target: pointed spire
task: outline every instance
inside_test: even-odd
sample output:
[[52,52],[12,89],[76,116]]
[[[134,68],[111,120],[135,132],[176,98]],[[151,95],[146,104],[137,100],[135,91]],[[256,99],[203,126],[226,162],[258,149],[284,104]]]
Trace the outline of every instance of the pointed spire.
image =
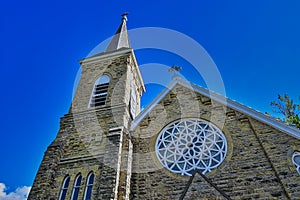
[[130,47],[127,30],[126,24],[127,20],[127,14],[129,13],[124,13],[123,15],[122,13],[122,18],[121,23],[115,34],[109,44],[106,50],[106,52],[108,52],[112,51],[117,50],[123,47],[130,48]]

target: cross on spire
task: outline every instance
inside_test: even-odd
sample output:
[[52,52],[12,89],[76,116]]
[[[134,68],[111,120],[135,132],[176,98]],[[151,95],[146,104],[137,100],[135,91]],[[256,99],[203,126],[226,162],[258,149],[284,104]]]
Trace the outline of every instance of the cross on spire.
[[130,13],[126,12],[121,15],[122,17],[122,22],[123,20],[127,21],[128,19],[127,20],[127,15]]

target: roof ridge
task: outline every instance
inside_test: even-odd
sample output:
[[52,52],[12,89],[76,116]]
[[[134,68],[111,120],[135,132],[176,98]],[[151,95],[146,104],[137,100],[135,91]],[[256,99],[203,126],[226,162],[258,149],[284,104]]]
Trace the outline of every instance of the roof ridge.
[[219,94],[197,85],[181,78],[176,78],[171,81],[163,90],[163,91],[152,100],[145,109],[138,114],[131,124],[130,131],[133,131],[139,124],[156,105],[178,84],[188,88],[208,97],[213,100],[222,104],[230,108],[240,112],[255,119],[259,121],[267,124],[295,138],[300,139],[300,130],[294,127],[289,126],[286,124],[260,112],[254,109]]

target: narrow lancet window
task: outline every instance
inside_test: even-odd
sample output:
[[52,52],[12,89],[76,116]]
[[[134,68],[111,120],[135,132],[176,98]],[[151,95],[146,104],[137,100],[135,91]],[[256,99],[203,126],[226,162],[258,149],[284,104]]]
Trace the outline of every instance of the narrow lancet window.
[[89,107],[95,107],[105,105],[106,101],[108,88],[110,79],[109,76],[105,75],[102,76],[96,80],[91,97],[89,105]]
[[65,200],[66,198],[66,196],[70,180],[70,177],[68,176],[66,176],[63,181],[63,182],[59,198],[59,200]]
[[75,180],[72,194],[71,200],[77,200],[78,198],[79,193],[81,184],[82,177],[80,173],[79,176],[78,174]]
[[131,92],[130,107],[130,113],[132,118],[134,119],[136,115],[136,106],[137,102],[136,99],[136,95],[134,89],[132,89]]
[[92,190],[93,185],[94,181],[94,173],[92,172],[88,175],[87,180],[86,187],[85,189],[84,200],[91,200]]

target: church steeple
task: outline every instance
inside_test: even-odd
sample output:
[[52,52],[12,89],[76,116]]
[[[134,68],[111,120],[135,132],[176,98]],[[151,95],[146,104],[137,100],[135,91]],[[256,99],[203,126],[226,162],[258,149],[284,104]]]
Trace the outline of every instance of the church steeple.
[[106,50],[106,52],[108,52],[112,51],[117,50],[124,47],[126,48],[130,48],[126,23],[127,21],[127,14],[129,13],[123,13],[122,16],[121,23],[111,41],[108,46]]
[[122,22],[112,40],[104,53],[100,53],[81,60],[80,63],[82,70],[81,77],[73,99],[71,108],[68,114],[61,118],[61,125],[57,136],[47,150],[30,193],[29,200],[44,199],[56,199],[60,200],[71,199],[102,199],[129,200],[131,189],[130,185],[132,173],[133,145],[129,131],[131,121],[140,113],[140,98],[145,89],[133,49],[129,48],[129,43],[126,25],[126,14],[122,14]]

